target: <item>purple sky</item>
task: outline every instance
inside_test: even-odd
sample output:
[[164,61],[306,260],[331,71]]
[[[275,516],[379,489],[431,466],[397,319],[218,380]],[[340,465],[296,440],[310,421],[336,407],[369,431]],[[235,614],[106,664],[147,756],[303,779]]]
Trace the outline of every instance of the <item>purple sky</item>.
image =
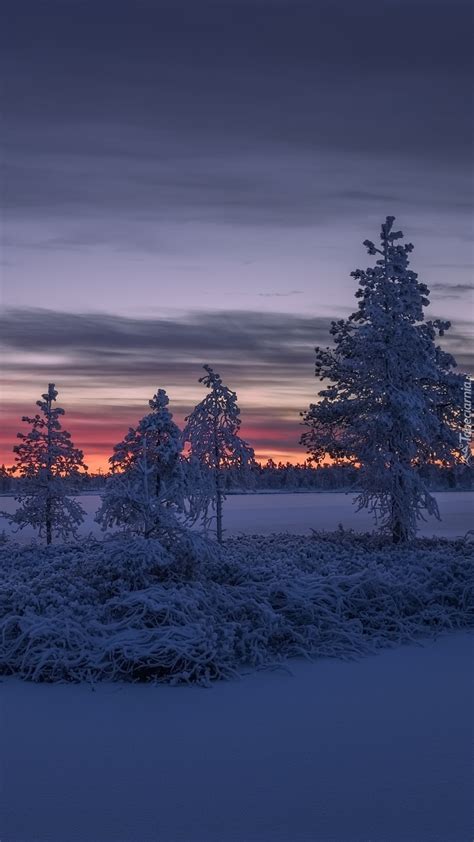
[[453,0],[375,0],[308,2],[277,0],[153,0],[7,0],[2,52],[6,83],[3,128],[5,156],[3,240],[3,280],[6,431],[4,445],[9,450],[16,416],[28,411],[48,380],[55,380],[77,438],[97,463],[158,387],[167,388],[178,418],[200,397],[200,364],[210,361],[238,392],[248,433],[261,453],[294,454],[300,434],[298,413],[315,396],[313,345],[326,342],[328,321],[354,309],[354,283],[349,271],[368,262],[361,240],[377,237],[380,222],[390,213],[415,246],[412,264],[432,290],[430,314],[453,320],[451,345],[463,370],[472,365],[468,340],[471,303],[472,154],[470,4]]

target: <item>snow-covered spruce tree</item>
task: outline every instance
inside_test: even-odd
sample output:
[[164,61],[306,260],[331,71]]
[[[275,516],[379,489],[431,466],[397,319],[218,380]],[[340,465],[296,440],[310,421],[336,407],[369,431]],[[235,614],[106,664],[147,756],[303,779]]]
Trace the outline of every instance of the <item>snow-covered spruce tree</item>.
[[13,469],[22,479],[20,492],[15,499],[20,503],[14,515],[2,514],[20,529],[28,525],[38,530],[40,537],[46,536],[46,544],[51,544],[53,536],[63,538],[75,536],[77,528],[83,520],[85,514],[81,505],[67,495],[74,489],[70,481],[79,475],[80,469],[88,470],[83,461],[83,452],[74,446],[69,432],[62,429],[59,418],[65,413],[63,409],[54,405],[58,394],[54,384],[48,384],[48,390],[37,403],[40,410],[34,417],[25,416],[21,419],[32,427],[28,433],[18,432],[17,437],[22,441],[13,448],[16,463]]
[[164,389],[160,389],[148,403],[152,411],[143,417],[136,427],[131,427],[123,440],[114,447],[114,452],[109,460],[114,471],[112,477],[107,481],[102,501],[96,519],[104,529],[117,526],[146,538],[158,537],[164,541],[171,540],[175,529],[181,528],[177,516],[185,511],[185,476],[183,468],[181,432],[173,420],[172,414],[168,408],[169,399]]
[[11,470],[7,469],[3,463],[0,467],[0,492],[6,492],[10,490],[12,482],[11,475]]
[[423,308],[429,304],[429,290],[408,267],[412,244],[397,244],[404,234],[393,230],[394,217],[388,217],[382,226],[380,249],[367,239],[364,243],[370,255],[379,255],[374,267],[350,273],[359,282],[357,311],[347,319],[331,323],[335,345],[334,349],[316,347],[316,376],[331,385],[319,392],[320,402],[311,406],[304,417],[308,429],[301,440],[317,463],[328,453],[335,460],[348,460],[359,467],[359,479],[362,490],[357,499],[358,508],[367,507],[381,527],[396,543],[412,539],[424,512],[439,518],[438,508],[418,469],[427,462],[452,463],[457,446],[463,378],[452,370],[456,364],[452,356],[436,345],[436,339],[450,327],[449,321],[424,321]]
[[251,466],[254,461],[254,451],[239,435],[241,422],[236,393],[223,384],[219,375],[208,365],[204,365],[206,374],[198,380],[208,388],[209,392],[186,419],[186,425],[183,434],[183,443],[189,445],[189,457],[198,461],[203,468],[204,476],[210,478],[211,482],[207,496],[202,495],[203,505],[202,513],[204,524],[208,526],[211,520],[208,514],[210,505],[215,511],[217,540],[222,543],[222,509],[224,496],[222,472],[231,467],[238,467],[243,470]]

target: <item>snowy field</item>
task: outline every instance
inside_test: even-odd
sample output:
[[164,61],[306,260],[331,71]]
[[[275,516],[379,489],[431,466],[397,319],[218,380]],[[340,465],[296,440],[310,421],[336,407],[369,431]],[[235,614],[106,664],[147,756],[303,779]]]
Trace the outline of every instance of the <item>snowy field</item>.
[[454,632],[435,641],[392,649],[353,663],[322,659],[314,663],[291,662],[292,676],[282,671],[254,673],[239,681],[222,682],[209,689],[103,683],[92,690],[86,685],[36,685],[9,678],[1,682],[3,804],[1,838],[8,842],[339,842],[471,842],[473,828],[470,801],[472,787],[473,685],[472,675],[473,637],[465,632]]
[[[373,527],[373,519],[365,512],[356,512],[353,503],[354,495],[335,492],[324,493],[282,493],[229,495],[224,505],[224,526],[228,535],[243,534],[268,534],[276,532],[306,533],[313,529],[334,531],[340,522],[347,529],[354,529],[359,532],[370,531]],[[431,518],[420,526],[419,534],[425,536],[461,537],[472,527],[474,510],[474,492],[436,492],[435,496],[441,512],[442,521]],[[93,519],[101,498],[96,495],[81,495],[78,499],[88,515],[79,531],[81,535],[93,534],[99,536],[102,532]],[[0,497],[0,509],[10,512],[15,511],[16,503],[12,497]],[[35,533],[27,528],[15,536],[17,541],[30,541]],[[0,531],[10,532],[9,524],[4,518],[0,518]]]
[[[311,537],[309,529],[369,528],[370,520],[353,512],[349,495],[316,493],[229,496],[225,522],[229,537],[223,549],[198,537],[165,553],[157,543],[89,540],[48,549],[0,545],[3,581],[0,593],[1,665],[4,672],[40,679],[69,677],[83,682],[74,684],[25,682],[6,675],[0,681],[0,839],[4,842],[472,842],[474,826],[470,801],[473,781],[472,748],[474,717],[472,606],[472,541],[421,541],[404,550],[353,534]],[[471,528],[471,493],[438,493],[444,519],[441,525],[433,521],[422,531],[455,538]],[[225,678],[209,688],[106,680],[154,677],[162,681]],[[89,515],[84,534],[90,533],[98,497],[80,498]],[[106,678],[91,686],[84,678]],[[312,654],[314,662],[293,657]]]

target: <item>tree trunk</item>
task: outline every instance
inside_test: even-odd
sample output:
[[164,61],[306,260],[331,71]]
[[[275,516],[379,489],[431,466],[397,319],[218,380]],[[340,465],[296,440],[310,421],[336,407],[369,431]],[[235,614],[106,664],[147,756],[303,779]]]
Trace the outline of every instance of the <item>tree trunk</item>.
[[[408,530],[406,522],[405,523],[406,518],[397,501],[397,495],[393,493],[391,505],[392,511],[392,540],[394,544],[398,544],[408,540]],[[403,494],[404,489],[402,477],[398,476],[397,479],[398,490],[397,494],[401,497]]]
[[46,542],[49,546],[52,542],[52,528],[51,505],[51,499],[49,489],[47,489],[46,510],[45,516],[46,526]]
[[218,409],[216,405],[214,412],[213,430],[214,438],[215,479],[216,495],[216,534],[218,542],[222,544],[222,499],[220,463],[220,458],[218,434]]
[[406,536],[405,537],[403,526],[400,520],[396,519],[393,523],[392,530],[392,540],[394,544],[398,544],[404,541]]
[[46,542],[49,546],[52,542],[52,522],[51,499],[51,495],[52,463],[53,459],[52,448],[52,421],[51,414],[52,402],[54,398],[54,384],[48,384],[47,413],[47,460],[46,483],[47,483],[46,492],[47,496],[46,501]]
[[216,533],[218,542],[222,544],[222,493],[220,485],[220,472],[219,467],[216,471]]

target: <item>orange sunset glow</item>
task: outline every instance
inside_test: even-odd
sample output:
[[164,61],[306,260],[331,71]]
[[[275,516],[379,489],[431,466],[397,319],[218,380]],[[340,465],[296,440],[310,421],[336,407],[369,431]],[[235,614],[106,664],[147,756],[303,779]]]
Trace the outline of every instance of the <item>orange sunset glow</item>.
[[[63,427],[69,431],[76,446],[83,450],[85,460],[90,472],[107,472],[109,468],[108,460],[114,445],[122,439],[129,426],[134,426],[147,410],[146,403],[133,409],[117,407],[109,407],[102,417],[92,413],[89,417],[84,411],[76,409],[68,409],[58,395],[58,403],[66,410],[62,422]],[[242,407],[242,422],[241,433],[244,439],[254,448],[257,461],[265,463],[269,458],[277,462],[303,463],[307,456],[303,447],[299,446],[298,441],[302,430],[298,414],[294,413],[293,420],[289,412],[282,418],[277,416],[273,425],[271,419],[266,419],[258,413],[253,412],[254,418],[249,424],[245,422],[244,410]],[[34,405],[20,408],[17,404],[4,413],[0,442],[0,464],[4,464],[8,467],[14,464],[14,455],[12,449],[16,441],[16,433],[25,430],[27,426],[21,420],[22,415],[34,415],[36,410]],[[173,417],[181,427],[185,416],[193,407],[177,411]]]

